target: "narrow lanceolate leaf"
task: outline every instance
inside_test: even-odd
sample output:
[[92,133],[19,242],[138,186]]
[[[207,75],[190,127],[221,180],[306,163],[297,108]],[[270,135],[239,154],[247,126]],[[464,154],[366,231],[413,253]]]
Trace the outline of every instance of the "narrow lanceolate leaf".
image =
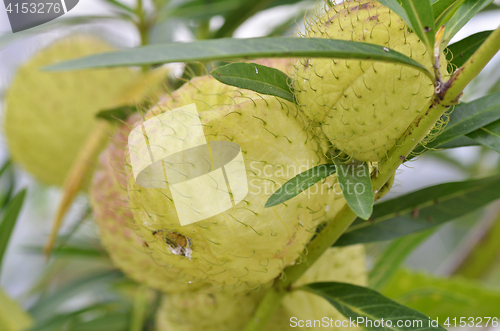
[[[42,331],[53,331],[58,330],[75,331],[75,327],[85,330],[115,331],[114,322],[94,329],[95,325],[87,325],[104,316],[115,316],[116,312],[119,311],[123,314],[128,314],[130,320],[130,310],[129,305],[122,300],[118,301],[106,300],[105,302],[93,303],[81,309],[75,310],[71,310],[70,312],[56,313],[51,314],[48,320],[36,323],[35,327],[31,330]],[[115,330],[118,331],[129,330],[126,326],[122,325]]]
[[376,290],[381,290],[390,281],[392,277],[398,270],[400,266],[406,259],[410,253],[427,239],[435,232],[436,228],[431,228],[429,230],[404,237],[396,239],[389,245],[385,249],[382,254],[378,256],[375,265],[369,274],[369,281],[370,287]]
[[412,23],[409,18],[404,8],[401,6],[400,1],[396,0],[379,0],[379,2],[390,9],[404,20],[408,26],[412,29],[413,29]]
[[360,59],[399,63],[417,68],[432,78],[432,73],[424,66],[412,59],[400,53],[382,46],[366,43],[341,40],[333,40],[317,38],[294,38],[270,37],[268,38],[231,39],[205,40],[186,43],[171,43],[152,45],[114,52],[103,53],[72,60],[45,67],[44,70],[54,71],[61,70],[72,70],[105,67],[150,65],[154,64],[179,62],[225,60],[248,58],[271,57],[319,57],[349,59]]
[[337,169],[337,176],[344,197],[350,208],[361,218],[365,220],[369,219],[373,211],[374,196],[370,176],[369,168],[366,162],[361,162],[353,159],[353,160],[347,163],[343,163],[336,159],[333,160]]
[[388,240],[425,230],[459,218],[486,205],[495,200],[500,198],[500,176],[492,176],[484,179],[445,183],[420,190],[375,205],[373,214],[368,222],[358,218],[346,231],[335,244],[335,246],[345,246],[360,243],[374,242]]
[[5,172],[11,165],[11,163],[12,163],[10,159],[8,159],[8,160],[4,162],[4,163],[0,169],[0,179],[2,176]]
[[440,145],[436,148],[440,149],[448,149],[455,148],[472,146],[476,146],[480,145],[479,143],[471,139],[466,136],[460,136],[462,137],[455,138],[455,139]]
[[452,38],[470,19],[484,8],[493,2],[493,0],[465,0],[452,17],[447,23],[443,38],[443,44],[447,45]]
[[218,68],[212,71],[211,73],[216,79],[225,84],[254,91],[262,94],[271,95],[282,98],[290,102],[294,102],[294,97],[289,85],[289,79],[288,75],[277,69],[253,63],[233,63]]
[[[461,277],[442,278],[422,273],[417,273],[404,270],[399,270],[381,293],[400,303],[422,312],[433,319],[438,319],[441,324],[447,327],[446,321],[447,319],[451,328],[453,328],[453,318],[457,318],[457,326],[461,316],[473,317],[479,328],[486,328],[486,322],[491,327],[492,318],[500,318],[500,290],[486,286],[478,281],[474,281]],[[490,317],[490,321],[484,317]],[[467,322],[471,322],[468,318]]]
[[241,5],[230,12],[228,14],[225,18],[225,22],[215,34],[214,37],[217,38],[231,37],[235,30],[249,18],[266,7],[271,0],[254,0],[250,1],[245,1],[241,3]]
[[434,16],[433,9],[430,0],[402,0],[402,5],[406,12],[412,24],[412,29],[426,45],[430,55],[433,56],[434,43],[435,39]]
[[323,164],[310,169],[294,177],[281,186],[275,193],[273,193],[266,203],[264,207],[271,207],[284,202],[296,196],[310,187],[319,181],[335,173],[336,169],[334,164]]
[[[56,256],[67,256],[75,258],[93,258],[106,259],[107,257],[104,251],[92,248],[79,247],[75,246],[66,246],[62,247],[58,247],[53,249],[52,254]],[[28,246],[24,248],[25,253],[43,254],[43,247],[33,246]]]
[[472,132],[466,135],[475,141],[496,151],[500,154],[500,120],[490,124]]
[[493,31],[483,31],[478,33],[474,34],[459,41],[448,46],[449,51],[450,51],[447,55],[447,60],[457,67],[461,67],[471,56],[479,47]]
[[166,6],[158,11],[158,21],[162,21],[168,18],[206,19],[208,19],[214,16],[220,15],[224,16],[229,12],[239,7],[244,0],[218,0],[209,2],[202,0],[193,0],[195,1],[183,2],[178,2],[180,5],[173,7],[171,2]]
[[26,189],[21,190],[8,204],[0,224],[0,270],[2,263],[3,257],[7,248],[8,243],[19,215],[21,208],[22,208],[26,192]]
[[425,330],[446,331],[442,326],[432,324],[429,318],[425,315],[417,311],[402,305],[390,299],[371,289],[350,284],[334,282],[312,283],[300,288],[300,290],[304,290],[322,297],[328,301],[344,316],[359,323],[357,326],[362,327],[367,330],[395,330],[393,331],[402,330],[407,331],[416,330]]
[[135,10],[132,8],[117,0],[103,0],[108,3],[112,6],[127,12],[131,14],[135,14]]
[[418,154],[428,149],[438,148],[439,146],[469,133],[498,120],[500,120],[500,92],[480,98],[468,103],[462,103],[457,105],[449,117],[449,121],[445,128],[436,138],[436,139],[426,144],[425,147],[420,146],[415,149],[413,153]]
[[446,23],[452,16],[464,0],[438,0],[432,4],[433,14],[434,12],[435,27],[438,27]]
[[81,294],[92,295],[97,292],[102,291],[104,287],[109,286],[110,282],[117,280],[124,277],[122,273],[112,270],[85,276],[75,280],[64,286],[47,296],[41,296],[38,300],[28,311],[36,321],[41,322],[49,320],[53,315],[54,311],[60,310],[64,303],[72,299]]

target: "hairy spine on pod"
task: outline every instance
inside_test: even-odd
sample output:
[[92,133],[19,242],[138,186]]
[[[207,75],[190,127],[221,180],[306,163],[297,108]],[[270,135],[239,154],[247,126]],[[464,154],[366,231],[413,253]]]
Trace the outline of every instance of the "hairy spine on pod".
[[128,120],[111,139],[108,145],[102,153],[99,159],[89,190],[90,199],[94,217],[99,229],[101,241],[113,263],[128,276],[139,283],[143,283],[154,289],[170,293],[191,290],[199,290],[205,288],[210,284],[190,280],[182,271],[166,264],[157,254],[154,250],[150,249],[148,243],[136,233],[137,227],[133,219],[133,215],[128,204],[126,167],[125,162],[125,152],[127,145],[127,138],[133,126],[141,121],[141,117],[137,114],[132,116]]
[[[207,141],[232,141],[239,145],[243,153],[249,186],[249,193],[245,199],[234,207],[218,215],[190,225],[180,226],[169,188],[163,189],[144,188],[136,184],[129,168],[128,186],[130,206],[141,235],[152,249],[159,253],[165,263],[180,269],[194,279],[210,282],[215,288],[246,292],[278,276],[283,268],[296,260],[314,233],[314,228],[325,219],[327,201],[335,200],[329,189],[332,179],[313,188],[312,192],[307,192],[281,205],[271,208],[263,208],[267,199],[278,187],[299,173],[326,161],[318,143],[314,140],[303,119],[293,104],[268,96],[262,96],[249,91],[235,89],[222,84],[210,77],[200,77],[192,80],[174,92],[146,115],[147,119],[167,110],[193,103],[197,106]],[[190,240],[182,240],[190,249],[189,258],[180,250],[172,252],[172,238],[164,238],[163,233],[174,234]]]

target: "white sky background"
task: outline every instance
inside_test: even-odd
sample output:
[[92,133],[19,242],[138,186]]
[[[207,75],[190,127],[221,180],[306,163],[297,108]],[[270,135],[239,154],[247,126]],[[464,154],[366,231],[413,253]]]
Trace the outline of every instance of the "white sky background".
[[[401,168],[397,177],[392,196],[430,185],[464,178],[464,174],[460,171],[450,167],[430,158],[423,158]],[[43,258],[35,255],[27,255],[17,251],[9,250],[7,255],[2,273],[1,284],[13,297],[19,297],[28,289],[37,277],[44,264]],[[11,247],[26,244],[25,238],[32,238],[38,244],[43,243],[50,229],[53,215],[55,211],[55,202],[59,201],[59,191],[55,189],[50,189],[43,202],[49,205],[44,209],[43,214],[33,215],[30,211],[34,205],[42,202],[38,201],[31,201],[24,209],[21,220],[18,222]],[[38,47],[60,36],[61,32],[52,32],[14,42],[0,51],[0,97],[6,87],[18,64],[29,57]],[[263,36],[268,31],[285,20],[289,14],[302,9],[298,6],[284,6],[263,12],[251,18],[236,31],[236,37],[243,38]],[[456,41],[476,32],[495,29],[500,25],[500,12],[496,11],[478,15],[470,21],[466,26],[453,40]],[[127,24],[98,26],[104,28],[108,34],[118,37],[123,46],[134,46],[138,44],[138,37],[134,28]],[[79,4],[68,14],[73,16],[90,15],[104,15],[109,14],[107,7],[99,0],[80,0]],[[477,149],[471,148],[462,148],[449,152],[460,157],[465,163],[473,162],[477,155]],[[10,33],[10,28],[4,6],[0,4],[0,33]],[[192,39],[188,29],[183,29],[173,37],[177,41],[186,41]],[[21,185],[28,185],[33,188],[33,182],[29,175],[22,175]],[[0,137],[0,159],[4,159],[6,152],[3,137]],[[222,25],[222,18],[216,18],[211,21],[211,26]],[[499,62],[498,56],[496,63],[489,66],[487,71],[498,71],[497,66]],[[480,96],[480,94],[467,94],[471,99]],[[122,1],[131,5],[136,1]],[[428,267],[439,270],[438,266]],[[78,212],[77,206],[73,212]],[[500,0],[494,2],[500,4]]]

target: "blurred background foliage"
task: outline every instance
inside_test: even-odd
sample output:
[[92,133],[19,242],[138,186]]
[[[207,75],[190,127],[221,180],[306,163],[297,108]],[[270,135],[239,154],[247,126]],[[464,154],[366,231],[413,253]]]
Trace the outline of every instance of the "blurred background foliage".
[[[79,196],[66,218],[50,259],[46,261],[42,251],[61,194],[59,189],[42,185],[10,163],[8,153],[2,140],[2,165],[0,169],[0,330],[22,330],[27,328],[38,331],[67,330],[123,331],[154,330],[154,314],[161,295],[131,281],[113,266],[100,244],[85,194]],[[304,12],[315,7],[315,1],[281,0],[155,0],[146,1],[91,0],[80,2],[74,10],[58,20],[15,34],[10,33],[5,12],[0,12],[0,98],[8,85],[17,66],[39,49],[57,38],[77,32],[95,33],[120,48],[167,42],[229,37],[294,36],[298,27],[303,25]],[[499,201],[440,227],[391,241],[367,245],[371,286],[393,299],[423,312],[433,318],[481,316],[498,316],[500,311],[500,206]],[[438,183],[464,179],[484,177],[500,172],[500,155],[485,147],[473,146],[450,150],[430,152],[407,164],[398,171],[394,187],[386,199]],[[466,89],[463,101],[469,101],[490,93],[500,92],[499,57]],[[500,15],[500,1],[496,1],[474,18],[453,40],[459,40],[470,34],[497,27]],[[196,63],[170,65],[171,73],[167,83],[173,88],[182,84],[182,79],[206,73],[206,69]]]

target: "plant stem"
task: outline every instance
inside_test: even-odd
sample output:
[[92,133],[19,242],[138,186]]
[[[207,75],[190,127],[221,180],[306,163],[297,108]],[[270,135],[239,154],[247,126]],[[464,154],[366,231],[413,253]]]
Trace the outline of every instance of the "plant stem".
[[345,231],[357,217],[345,202],[344,206],[335,217],[335,221],[328,222],[326,226],[307,246],[307,260],[301,263],[288,267],[283,270],[285,277],[277,280],[274,285],[265,295],[254,316],[245,327],[245,331],[249,331],[260,330],[270,318],[282,299],[291,289],[292,284],[298,280],[319,258]]
[[[372,184],[374,191],[378,192],[393,175],[397,169],[413,150],[427,135],[431,131],[435,124],[450,107],[458,101],[464,88],[474,79],[500,48],[500,28],[497,28],[484,42],[469,60],[453,74],[433,101],[430,107],[424,110],[408,128],[396,144],[388,153],[387,157],[381,161],[378,170],[372,177]],[[333,220],[329,221],[327,225],[307,246],[304,253],[307,257],[307,262],[302,263],[287,267],[283,270],[285,277],[276,280],[274,285],[265,295],[252,319],[246,324],[245,331],[260,331],[279,306],[282,299],[292,288],[293,283],[297,281],[306,271],[329,247],[333,245],[342,234],[357,217],[346,203]]]
[[487,39],[483,43],[469,59],[464,64],[461,68],[457,69],[451,78],[446,84],[448,89],[443,92],[448,96],[454,96],[458,97],[466,86],[475,78],[498,51],[500,48],[500,27],[499,27],[489,35]]

